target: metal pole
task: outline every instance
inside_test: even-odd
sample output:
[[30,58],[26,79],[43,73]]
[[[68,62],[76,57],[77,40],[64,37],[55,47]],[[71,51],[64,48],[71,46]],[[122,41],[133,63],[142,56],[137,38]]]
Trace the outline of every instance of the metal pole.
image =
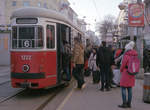
[[[143,76],[144,71],[143,68],[143,27],[137,27],[137,39],[136,44],[139,57],[140,58],[141,66],[139,77]],[[142,3],[142,0],[137,0],[137,3]],[[137,77],[138,77],[138,76],[137,75]]]
[[141,27],[137,27],[137,38],[136,45],[138,53],[140,60],[141,64],[141,68],[143,68],[143,28]]
[[137,3],[141,3],[143,1],[141,0],[137,0]]

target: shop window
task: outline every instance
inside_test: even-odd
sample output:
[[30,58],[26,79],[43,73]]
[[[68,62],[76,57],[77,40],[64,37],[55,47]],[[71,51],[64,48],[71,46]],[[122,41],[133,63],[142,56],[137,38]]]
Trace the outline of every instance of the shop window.
[[24,8],[25,7],[31,6],[30,5],[29,1],[24,1],[23,4]]
[[12,1],[12,6],[16,6],[17,2],[16,1]]
[[48,9],[47,4],[48,3],[44,3],[44,8]]
[[41,7],[41,3],[39,1],[37,5],[39,7]]

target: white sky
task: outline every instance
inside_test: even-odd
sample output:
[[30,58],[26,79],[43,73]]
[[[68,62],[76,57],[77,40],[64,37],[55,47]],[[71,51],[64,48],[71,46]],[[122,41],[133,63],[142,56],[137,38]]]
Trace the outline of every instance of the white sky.
[[[119,10],[118,5],[124,0],[67,0],[69,1],[71,5],[70,6],[74,9],[77,14],[78,14],[79,18],[84,18],[82,17],[86,16],[85,21],[91,24],[87,27],[94,31],[95,30],[95,26],[96,22],[97,22],[101,21],[104,17],[105,16],[109,14],[114,15],[116,17],[117,17],[119,13]],[[97,11],[96,9],[97,7]]]

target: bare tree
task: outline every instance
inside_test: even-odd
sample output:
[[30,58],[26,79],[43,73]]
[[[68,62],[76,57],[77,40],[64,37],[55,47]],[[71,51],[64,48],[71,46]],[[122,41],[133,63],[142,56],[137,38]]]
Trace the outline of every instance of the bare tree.
[[97,25],[97,29],[99,32],[101,36],[101,37],[106,38],[108,33],[114,34],[115,31],[114,31],[116,28],[115,21],[115,17],[111,15],[106,15],[108,16],[105,16],[103,20],[99,23]]

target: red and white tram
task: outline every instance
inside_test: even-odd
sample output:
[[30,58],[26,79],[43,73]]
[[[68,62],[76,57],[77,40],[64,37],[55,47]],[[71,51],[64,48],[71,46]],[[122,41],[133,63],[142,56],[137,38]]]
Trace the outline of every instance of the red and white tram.
[[[22,8],[24,9],[19,9],[13,12],[11,19],[12,30],[11,37],[11,82],[13,87],[16,88],[30,88],[34,89],[41,88],[52,87],[60,84],[64,82],[61,77],[62,65],[63,58],[62,57],[62,45],[63,40],[66,40],[71,45],[71,41],[73,37],[71,33],[75,33],[81,37],[83,33],[75,26],[64,16],[61,14],[54,11],[40,8]],[[70,74],[71,72],[71,62],[70,64]]]

